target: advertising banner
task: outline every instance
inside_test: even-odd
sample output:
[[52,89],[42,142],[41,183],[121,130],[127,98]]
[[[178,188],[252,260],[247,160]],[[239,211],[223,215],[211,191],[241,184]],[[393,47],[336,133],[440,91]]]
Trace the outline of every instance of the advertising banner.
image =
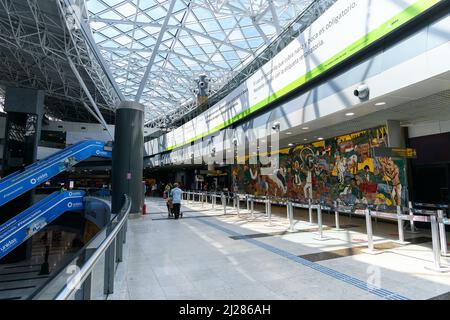
[[438,0],[338,0],[296,39],[276,55],[259,70],[222,100],[199,116],[166,135],[165,151],[174,149],[218,131],[244,118],[257,111],[310,81],[326,71],[334,67],[390,33],[442,1]]

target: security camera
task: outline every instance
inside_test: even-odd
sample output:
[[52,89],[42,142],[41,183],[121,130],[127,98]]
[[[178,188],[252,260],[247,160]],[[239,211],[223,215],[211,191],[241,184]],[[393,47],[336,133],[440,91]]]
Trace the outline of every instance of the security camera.
[[272,129],[275,130],[279,130],[280,128],[280,123],[278,122],[276,122],[272,124]]
[[368,85],[364,84],[362,84],[355,90],[354,91],[354,95],[360,98],[361,99],[365,99],[369,97],[370,90],[369,89]]
[[206,85],[206,83],[202,81],[200,83],[199,81],[199,86],[200,88],[204,88]]
[[233,140],[233,145],[236,146],[237,146],[238,142],[238,140],[239,139],[235,138]]

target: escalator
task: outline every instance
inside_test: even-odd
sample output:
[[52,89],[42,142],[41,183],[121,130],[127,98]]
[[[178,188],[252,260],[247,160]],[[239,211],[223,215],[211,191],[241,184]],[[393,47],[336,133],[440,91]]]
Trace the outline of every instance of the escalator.
[[0,259],[9,253],[26,240],[42,229],[47,225],[64,213],[68,211],[83,210],[84,206],[83,198],[86,193],[83,191],[67,191],[63,192],[54,192],[45,198],[0,226]]
[[[32,164],[7,176],[0,180],[0,205],[2,209],[2,215],[0,219],[0,260],[4,263],[0,264],[0,300],[7,299],[20,299],[25,298],[35,290],[49,275],[49,255],[52,262],[51,269],[56,267],[55,263],[59,263],[70,256],[70,251],[79,244],[73,244],[69,246],[56,242],[56,246],[43,244],[41,239],[32,240],[33,252],[26,260],[11,258],[14,254],[12,250],[23,250],[24,243],[51,223],[69,211],[80,212],[84,210],[85,206],[84,198],[86,194],[85,191],[75,190],[61,192],[57,191],[52,193],[28,208],[15,210],[14,202],[21,202],[22,195],[62,172],[68,170],[78,163],[91,157],[111,158],[112,154],[111,149],[107,143],[95,140],[87,140],[72,145],[46,158]],[[39,263],[44,256],[44,264]],[[48,237],[46,232],[43,237]],[[53,238],[50,243],[55,243]],[[23,211],[16,215],[14,213]],[[37,260],[36,252],[39,257]]]
[[28,166],[22,171],[17,171],[0,180],[0,206],[12,200],[62,172],[69,169],[76,164],[93,156],[106,158],[110,158],[112,154],[110,150],[107,150],[107,146],[105,142],[93,140],[82,141],[58,152],[42,160]]

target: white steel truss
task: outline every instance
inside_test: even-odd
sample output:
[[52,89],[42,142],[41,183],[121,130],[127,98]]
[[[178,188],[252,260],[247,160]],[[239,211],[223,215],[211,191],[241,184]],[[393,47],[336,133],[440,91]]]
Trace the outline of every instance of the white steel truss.
[[89,38],[82,33],[82,29],[74,16],[73,8],[79,8],[78,4],[84,1],[48,0],[0,0],[0,66],[2,70],[2,78],[0,82],[1,86],[18,86],[46,90],[46,114],[54,118],[63,118],[82,121],[93,119],[84,109],[83,104],[89,100],[68,64],[68,59],[72,60],[82,75],[96,104],[100,107],[103,113],[108,114],[110,118],[116,104],[121,98],[120,91],[108,75],[107,69],[99,58],[100,54],[96,56],[93,47],[89,42]]
[[195,109],[194,80],[201,74],[206,74],[212,81],[210,95],[218,93],[276,39],[282,34],[286,27],[308,8],[315,0],[223,0],[219,1],[207,0],[86,0],[88,15],[88,21],[94,39],[120,89],[127,100],[138,100],[146,105],[146,123],[153,127],[165,127]]

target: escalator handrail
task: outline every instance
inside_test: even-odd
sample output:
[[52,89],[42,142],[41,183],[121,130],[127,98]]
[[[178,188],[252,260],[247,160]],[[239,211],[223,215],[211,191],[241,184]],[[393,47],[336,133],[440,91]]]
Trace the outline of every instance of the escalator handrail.
[[[85,144],[80,143],[76,149],[66,149],[56,157],[50,157],[45,160],[38,162],[39,165],[37,165],[28,170],[14,176],[0,180],[0,193],[2,196],[0,199],[0,206],[12,200],[41,183],[50,179],[62,171],[67,170],[67,168],[63,169],[55,167],[61,162],[70,157],[74,157],[77,163],[90,157],[96,155],[102,157],[108,157],[111,155],[106,151],[104,150],[106,143],[96,140],[87,140]],[[77,154],[82,154],[79,156],[80,160],[76,158]],[[107,153],[98,152],[100,151],[106,152]],[[13,190],[11,192],[7,190]]]
[[59,191],[55,191],[47,196],[43,199],[35,203],[31,206],[25,210],[13,217],[8,220],[0,225],[0,239],[1,241],[1,236],[3,231],[10,227],[10,225],[11,225],[18,222],[25,216],[29,213],[32,212],[45,204],[46,204],[58,196],[60,193]]
[[[46,169],[52,166],[67,157],[61,155],[70,151],[76,148],[69,148],[71,147],[61,150],[57,155],[53,155],[47,158],[40,161],[36,162],[32,165],[25,168],[25,171],[21,172],[16,171],[15,173],[11,174],[0,180],[0,187],[4,189],[11,186],[16,184],[26,179],[31,175]],[[74,155],[84,150],[89,147],[94,146],[94,147],[98,146],[97,144],[92,142],[99,142],[95,140],[88,140],[89,144],[78,150],[70,155]],[[21,174],[21,173],[25,173],[21,178],[17,177],[18,180],[12,180],[17,176]],[[76,146],[80,148],[83,144],[81,143]]]
[[112,243],[116,238],[118,234],[122,229],[126,221],[131,210],[131,200],[128,195],[124,195],[125,199],[124,203],[121,210],[117,215],[118,222],[107,236],[73,277],[75,281],[65,285],[55,298],[55,300],[68,300],[72,295],[80,286],[92,272],[96,264]]
[[[80,141],[80,142],[70,145],[70,146],[60,150],[46,158],[42,159],[39,161],[37,161],[32,164],[25,167],[25,171],[29,170],[43,163],[48,161],[53,158],[56,157],[64,152],[66,152],[84,143],[86,143],[86,141]],[[21,173],[20,170],[18,170],[4,177],[0,180],[0,184],[9,180],[15,176]]]

